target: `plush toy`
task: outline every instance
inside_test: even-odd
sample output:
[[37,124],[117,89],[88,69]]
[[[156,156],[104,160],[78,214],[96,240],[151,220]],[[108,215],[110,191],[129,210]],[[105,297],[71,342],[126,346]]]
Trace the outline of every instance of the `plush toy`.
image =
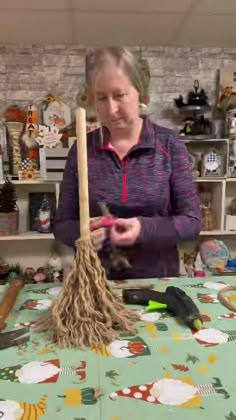
[[214,239],[216,240],[211,240],[203,242],[200,246],[200,254],[202,261],[208,268],[217,269],[223,270],[227,264],[227,263],[230,258],[229,250],[223,241]]

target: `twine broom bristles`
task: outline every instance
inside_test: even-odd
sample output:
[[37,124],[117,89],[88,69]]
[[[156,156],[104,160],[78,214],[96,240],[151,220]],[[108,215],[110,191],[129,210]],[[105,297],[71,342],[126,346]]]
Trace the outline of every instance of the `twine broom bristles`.
[[73,268],[64,282],[64,286],[57,299],[52,305],[50,313],[36,325],[36,330],[39,331],[49,328],[51,331],[53,341],[64,347],[82,347],[87,346],[91,347],[98,346],[102,344],[108,344],[119,336],[121,332],[135,334],[136,330],[133,323],[138,320],[137,316],[134,312],[127,310],[111,289],[106,277],[105,271],[96,252],[91,239],[90,232],[90,220],[89,209],[88,186],[87,150],[86,117],[85,110],[81,108],[76,111],[77,156],[79,187],[80,219],[80,238],[77,242],[77,249],[76,256]]

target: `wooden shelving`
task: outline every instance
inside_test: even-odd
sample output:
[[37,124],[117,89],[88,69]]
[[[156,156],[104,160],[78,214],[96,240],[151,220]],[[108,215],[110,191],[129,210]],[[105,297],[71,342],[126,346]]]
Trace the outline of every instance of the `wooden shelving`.
[[54,235],[52,233],[46,234],[41,233],[37,232],[30,231],[28,232],[20,233],[19,235],[5,236],[0,236],[0,241],[22,241],[31,240],[29,241],[36,240],[50,240],[54,239]]
[[[46,262],[51,254],[54,244],[54,237],[52,233],[48,234],[43,234],[36,232],[29,231],[28,196],[30,192],[50,192],[55,191],[57,200],[59,194],[60,182],[56,180],[45,180],[41,179],[34,181],[24,181],[12,180],[16,186],[20,216],[20,235],[5,237],[0,237],[0,256],[12,263],[21,261],[23,265],[36,267]],[[217,225],[215,230],[209,231],[201,231],[200,236],[201,240],[208,238],[222,238],[225,242],[230,244],[230,249],[236,250],[236,231],[226,231],[226,217],[231,200],[236,197],[236,178],[227,178],[227,165],[224,165],[225,170],[222,177],[199,177],[194,180],[199,188],[205,185],[213,193],[213,207],[216,213]],[[207,143],[213,145],[215,142],[218,148],[221,141],[227,149],[229,144],[228,139],[210,139],[206,140],[188,139],[184,139],[187,148],[196,147],[201,147],[206,148]],[[1,180],[0,184],[4,184]]]

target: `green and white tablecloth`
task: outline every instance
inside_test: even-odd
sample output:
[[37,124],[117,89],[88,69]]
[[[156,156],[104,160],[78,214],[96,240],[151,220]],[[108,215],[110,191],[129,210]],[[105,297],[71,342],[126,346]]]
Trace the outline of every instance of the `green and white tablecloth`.
[[[181,279],[170,281],[151,280],[159,291],[164,291],[167,285],[175,285],[184,289],[199,306],[205,320],[204,329],[196,333],[181,325],[166,312],[145,314],[139,306],[141,319],[136,336],[124,337],[108,346],[99,349],[77,350],[59,350],[56,345],[49,342],[46,333],[35,334],[30,326],[48,307],[59,291],[60,285],[27,285],[21,293],[15,308],[8,318],[6,327],[0,335],[0,342],[9,347],[0,351],[0,419],[9,420],[21,419],[26,420],[52,420],[56,419],[71,420],[128,420],[181,419],[185,418],[189,419],[236,420],[236,318],[217,301],[217,291],[223,282],[227,284],[236,284],[236,277]],[[17,346],[11,346],[20,338],[3,333],[25,327],[25,332]],[[236,293],[231,292],[230,298],[236,301]],[[4,292],[3,285],[0,289],[0,297]]]

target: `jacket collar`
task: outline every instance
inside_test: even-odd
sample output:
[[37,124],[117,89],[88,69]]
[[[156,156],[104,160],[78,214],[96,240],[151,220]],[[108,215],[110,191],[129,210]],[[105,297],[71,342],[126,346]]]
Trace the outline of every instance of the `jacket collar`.
[[[146,116],[142,116],[143,120],[143,125],[140,137],[140,141],[137,144],[135,148],[138,149],[136,148],[144,149],[155,148],[155,134],[153,125],[151,121]],[[109,141],[109,130],[105,127],[101,127],[90,134],[93,134],[93,143],[95,143],[95,148],[98,150],[105,150]]]

